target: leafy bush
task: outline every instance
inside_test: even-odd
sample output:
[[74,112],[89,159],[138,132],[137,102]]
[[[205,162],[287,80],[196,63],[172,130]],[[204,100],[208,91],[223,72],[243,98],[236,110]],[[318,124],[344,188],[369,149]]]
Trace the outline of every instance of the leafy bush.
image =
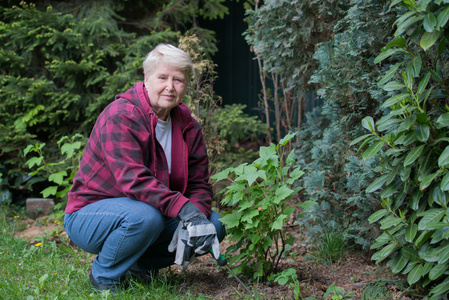
[[211,177],[218,181],[230,178],[232,183],[222,191],[226,195],[222,203],[231,206],[232,212],[224,216],[221,220],[226,227],[231,241],[236,243],[227,249],[227,254],[236,253],[230,260],[230,265],[240,263],[234,270],[237,274],[242,272],[246,275],[250,274],[256,279],[265,278],[276,269],[288,245],[292,245],[293,237],[288,234],[284,225],[289,216],[293,213],[294,207],[290,206],[289,201],[302,187],[292,188],[293,183],[304,173],[298,168],[291,170],[293,162],[293,151],[286,156],[283,148],[296,134],[289,134],[276,145],[272,144],[268,147],[261,147],[259,153],[260,157],[250,164],[242,164],[235,168],[229,168]]
[[394,273],[406,274],[409,285],[416,285],[429,289],[430,299],[440,299],[449,293],[449,221],[447,212],[449,200],[449,141],[447,137],[449,124],[448,85],[444,74],[449,70],[447,40],[443,33],[448,29],[449,6],[442,1],[428,2],[393,1],[392,6],[401,5],[405,10],[401,10],[395,23],[397,27],[393,40],[385,46],[374,62],[379,63],[388,59],[394,64],[378,84],[392,96],[381,105],[387,114],[375,122],[372,117],[363,118],[362,124],[370,133],[356,139],[353,143],[363,142],[361,148],[369,145],[362,155],[366,159],[379,155],[381,159],[378,169],[382,174],[365,190],[369,192],[380,191],[382,208],[369,217],[372,223],[379,221],[383,232],[371,247],[378,250],[371,258],[379,263],[387,259],[389,265]]
[[64,136],[57,142],[61,156],[56,156],[58,159],[62,157],[61,161],[52,161],[52,159],[47,159],[44,153],[43,149],[46,145],[45,143],[41,144],[29,145],[24,151],[25,158],[29,154],[34,152],[38,155],[29,158],[26,163],[29,168],[35,170],[30,173],[31,177],[37,175],[43,177],[49,182],[56,184],[48,187],[41,191],[42,196],[46,198],[50,196],[54,196],[58,199],[62,199],[64,201],[55,208],[65,207],[68,199],[67,195],[73,184],[73,179],[79,167],[79,165],[84,149],[86,142],[86,138],[80,134],[76,134],[71,137]]
[[118,29],[117,16],[111,7],[104,5],[103,9],[93,9],[84,14],[61,13],[54,10],[52,6],[41,7],[23,2],[19,6],[0,7],[0,42],[3,46],[0,50],[0,151],[0,159],[8,172],[4,176],[13,188],[12,182],[23,177],[26,169],[24,156],[18,155],[29,144],[46,143],[49,153],[57,152],[56,143],[61,136],[70,136],[76,132],[87,135],[100,111],[120,92],[142,78],[140,70],[144,55],[160,41],[176,41],[177,33],[169,31],[138,37],[134,34]]

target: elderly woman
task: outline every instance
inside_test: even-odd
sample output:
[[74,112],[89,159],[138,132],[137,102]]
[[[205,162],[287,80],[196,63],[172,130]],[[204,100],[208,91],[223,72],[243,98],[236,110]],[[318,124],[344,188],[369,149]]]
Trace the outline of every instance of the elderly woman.
[[83,250],[98,255],[94,260],[89,278],[93,286],[99,290],[110,290],[113,294],[120,289],[120,285],[129,274],[147,278],[159,269],[176,263],[185,268],[193,256],[205,254],[211,249],[217,259],[220,253],[219,244],[225,234],[219,215],[211,210],[212,191],[209,183],[208,162],[205,144],[199,123],[192,117],[188,107],[180,101],[185,94],[193,68],[189,56],[183,51],[171,45],[161,44],[148,54],[143,63],[145,80],[136,84],[126,92],[117,96],[98,117],[86,147],[69,196],[65,218],[65,228],[72,241]]

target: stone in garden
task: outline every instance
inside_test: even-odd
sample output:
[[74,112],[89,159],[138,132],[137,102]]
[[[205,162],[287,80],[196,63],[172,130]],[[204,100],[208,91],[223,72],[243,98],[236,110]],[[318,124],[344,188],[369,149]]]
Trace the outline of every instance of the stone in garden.
[[37,217],[50,214],[52,211],[54,206],[54,202],[53,199],[45,198],[28,198],[26,201],[26,206],[27,214],[29,218],[37,218]]

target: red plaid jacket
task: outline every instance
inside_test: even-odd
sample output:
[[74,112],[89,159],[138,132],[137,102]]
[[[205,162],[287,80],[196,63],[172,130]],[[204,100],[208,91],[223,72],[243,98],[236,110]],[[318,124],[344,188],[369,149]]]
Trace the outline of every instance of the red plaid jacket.
[[162,148],[156,139],[155,128],[157,121],[157,117],[150,107],[147,93],[143,83],[139,82],[126,92],[116,96],[116,100],[109,104],[99,116],[95,124],[81,160],[79,169],[74,178],[72,188],[68,195],[67,213],[72,213],[91,203],[108,198],[126,197],[147,203],[159,209],[163,215],[170,217],[176,217],[183,205],[189,200],[194,204],[208,217],[211,212],[212,189],[209,183],[208,160],[206,148],[199,123],[192,116],[186,105],[181,103],[171,111],[171,115],[173,127],[172,138],[172,172],[169,176],[167,162]]

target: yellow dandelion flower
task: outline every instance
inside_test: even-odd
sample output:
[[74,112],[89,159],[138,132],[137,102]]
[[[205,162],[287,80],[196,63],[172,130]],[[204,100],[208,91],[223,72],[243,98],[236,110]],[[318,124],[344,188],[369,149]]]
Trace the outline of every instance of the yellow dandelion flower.
[[19,218],[19,216],[14,216],[14,218]]
[[40,247],[42,245],[39,241],[39,243],[37,243],[36,242],[35,247]]

